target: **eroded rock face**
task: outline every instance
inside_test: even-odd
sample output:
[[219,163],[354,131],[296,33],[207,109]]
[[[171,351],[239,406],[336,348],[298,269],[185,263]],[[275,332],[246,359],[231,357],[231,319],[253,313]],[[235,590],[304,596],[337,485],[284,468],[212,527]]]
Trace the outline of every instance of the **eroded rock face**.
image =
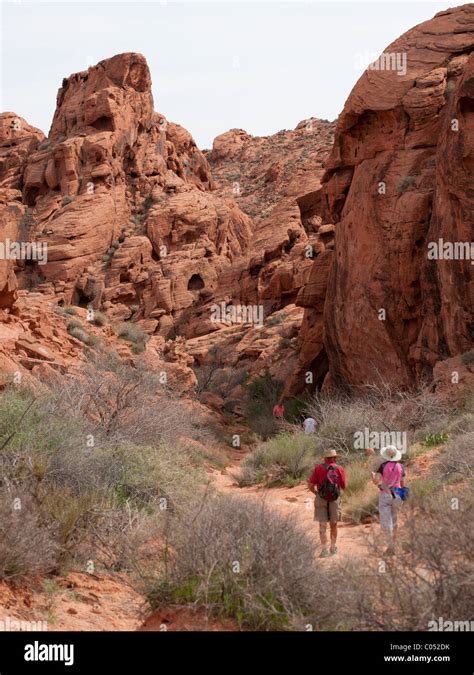
[[[385,54],[406,54],[406,74],[391,70],[368,70],[359,80],[348,99],[338,121],[334,146],[329,158],[322,188],[300,201],[303,217],[323,217],[323,223],[335,225],[336,246],[329,272],[326,263],[316,259],[306,294],[309,298],[301,333],[300,370],[292,386],[297,389],[303,386],[302,373],[309,368],[320,383],[324,376],[319,367],[324,359],[329,373],[325,385],[358,385],[383,379],[399,386],[408,386],[430,377],[437,361],[471,350],[473,341],[474,267],[469,260],[433,260],[428,257],[430,242],[471,242],[474,216],[473,202],[474,134],[474,5],[467,5],[446,11],[407,32],[385,50]],[[313,303],[310,284],[319,286]]]
[[267,316],[295,302],[299,291],[307,281],[313,255],[325,249],[325,245],[318,233],[321,220],[302,222],[297,199],[320,186],[320,179],[324,172],[323,165],[333,143],[334,123],[311,118],[299,123],[294,130],[282,131],[267,137],[254,137],[241,130],[233,129],[216,138],[212,150],[207,154],[218,194],[232,195],[241,209],[253,218],[253,232],[247,255],[237,260],[221,280],[219,300],[230,299],[246,303],[262,302]]
[[[28,230],[29,216],[21,198],[22,175],[30,154],[36,150],[39,144],[44,138],[44,134],[39,130],[31,126],[22,118],[11,112],[0,114],[0,247],[7,247],[10,251],[9,242],[15,242],[28,236]],[[5,255],[0,258],[0,309],[12,307],[17,295],[17,281],[15,273],[16,262]]]
[[[250,237],[250,219],[239,210],[232,198],[221,198],[211,192],[212,182],[208,163],[187,131],[154,112],[149,69],[143,56],[131,53],[116,56],[63,80],[49,137],[38,145],[34,131],[24,123],[22,145],[1,164],[0,186],[21,189],[20,214],[10,216],[11,227],[17,226],[25,209],[28,213],[27,237],[47,245],[48,259],[45,265],[29,265],[17,275],[20,288],[35,288],[65,304],[71,303],[105,310],[112,320],[156,320],[146,323],[147,329],[171,329],[183,310],[197,302],[196,285],[211,291],[222,269],[247,248]],[[14,282],[11,271],[0,276],[4,299],[11,296]],[[11,113],[0,118],[3,128],[9,128]]]

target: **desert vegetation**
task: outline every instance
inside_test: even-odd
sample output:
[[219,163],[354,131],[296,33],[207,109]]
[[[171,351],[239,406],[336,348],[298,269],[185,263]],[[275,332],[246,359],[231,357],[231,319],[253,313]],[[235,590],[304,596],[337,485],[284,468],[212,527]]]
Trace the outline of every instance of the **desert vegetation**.
[[[213,436],[186,401],[179,399],[137,360],[130,364],[100,350],[90,355],[81,372],[35,392],[9,384],[0,393],[0,452],[3,472],[0,487],[0,578],[14,584],[39,574],[49,584],[72,568],[124,572],[148,601],[150,611],[165,606],[200,608],[210,617],[231,619],[241,630],[426,630],[428,621],[438,616],[467,615],[473,579],[469,562],[473,545],[469,525],[472,514],[472,414],[468,404],[450,408],[425,391],[416,395],[376,393],[354,399],[316,396],[305,403],[318,421],[317,434],[306,435],[288,422],[266,438],[254,436],[255,446],[243,461],[236,477],[239,485],[294,486],[306,479],[325,446],[338,447],[347,473],[348,487],[344,497],[345,518],[356,523],[374,513],[376,492],[367,480],[375,458],[353,447],[354,433],[367,425],[374,429],[381,420],[392,426],[406,419],[411,441],[406,460],[413,495],[405,510],[400,546],[390,564],[385,564],[380,539],[367,536],[368,560],[341,558],[328,567],[315,556],[315,541],[299,521],[273,507],[264,496],[218,494],[205,472]],[[272,379],[266,376],[248,384],[251,406],[279,393]],[[418,459],[433,452],[429,472],[416,473]]]
[[67,379],[58,386],[54,384],[39,394],[11,385],[0,393],[0,424],[2,476],[0,487],[1,530],[0,545],[0,578],[17,580],[28,574],[57,573],[70,565],[82,567],[90,560],[107,567],[126,567],[131,564],[125,553],[137,549],[132,543],[146,533],[148,538],[158,531],[165,509],[176,512],[194,502],[203,483],[202,460],[194,445],[192,454],[187,444],[203,437],[199,421],[188,408],[141,366],[127,364],[111,355],[92,357],[79,377]]
[[[265,440],[260,440],[241,463],[234,476],[240,486],[260,484],[270,487],[277,485],[295,485],[308,478],[313,467],[321,458],[325,449],[332,448],[337,450],[348,479],[348,485],[344,498],[344,517],[355,523],[375,514],[377,494],[369,480],[370,474],[379,460],[365,451],[369,446],[356,444],[356,438],[364,429],[376,431],[379,435],[397,431],[406,434],[407,449],[404,461],[408,468],[415,467],[417,458],[431,449],[447,447],[446,459],[440,461],[448,475],[458,475],[461,466],[467,471],[471,453],[467,448],[471,440],[469,429],[473,421],[473,414],[463,409],[462,405],[449,407],[434,393],[426,389],[413,393],[393,391],[388,387],[373,387],[357,397],[338,396],[332,397],[317,394],[305,404],[306,412],[317,420],[317,434],[306,436],[299,425],[286,424],[284,429]],[[438,477],[413,479],[413,498],[435,489],[441,479],[441,468]],[[463,459],[456,459],[458,446]]]

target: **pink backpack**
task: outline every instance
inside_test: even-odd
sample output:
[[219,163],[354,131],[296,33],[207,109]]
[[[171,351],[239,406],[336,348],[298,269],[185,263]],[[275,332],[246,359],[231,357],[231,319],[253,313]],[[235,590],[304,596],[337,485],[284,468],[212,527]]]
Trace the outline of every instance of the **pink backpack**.
[[400,483],[403,473],[403,469],[402,465],[398,462],[394,462],[389,461],[385,465],[383,469],[382,480],[383,485],[389,489],[400,485]]

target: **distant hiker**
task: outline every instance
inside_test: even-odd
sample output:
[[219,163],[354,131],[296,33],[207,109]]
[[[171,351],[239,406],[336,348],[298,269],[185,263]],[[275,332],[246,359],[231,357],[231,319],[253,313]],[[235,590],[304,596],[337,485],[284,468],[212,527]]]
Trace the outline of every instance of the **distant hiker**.
[[308,417],[304,419],[303,424],[304,433],[307,435],[310,435],[316,432],[316,420],[312,417]]
[[404,489],[405,467],[401,464],[402,452],[392,445],[381,449],[380,453],[383,461],[376,472],[372,472],[372,480],[378,487],[380,491],[378,504],[380,525],[383,533],[387,540],[388,547],[385,553],[391,556],[395,550],[396,537],[398,528],[398,511],[403,502],[402,500]]
[[280,400],[273,408],[273,417],[280,420],[284,418],[285,409],[283,404]]
[[[315,504],[314,519],[319,522],[319,531],[322,550],[320,557],[337,554],[337,532],[338,522],[341,518],[341,493],[346,487],[346,476],[343,468],[336,463],[337,452],[331,448],[325,451],[323,463],[316,466],[309,481],[308,487],[315,495]],[[330,551],[327,547],[327,525],[328,521],[330,526]]]

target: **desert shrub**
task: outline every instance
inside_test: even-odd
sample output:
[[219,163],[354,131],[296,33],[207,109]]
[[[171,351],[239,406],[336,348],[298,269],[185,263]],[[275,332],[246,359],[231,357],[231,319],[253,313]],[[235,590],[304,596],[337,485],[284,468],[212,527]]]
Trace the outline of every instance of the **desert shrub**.
[[385,430],[380,412],[367,400],[361,399],[332,398],[316,395],[312,403],[307,406],[308,413],[317,420],[317,432],[315,439],[318,451],[322,452],[327,448],[335,448],[341,456],[346,456],[354,451],[355,434],[367,428],[371,430]]
[[[102,355],[85,365],[80,379],[67,379],[57,388],[33,398],[27,390],[10,386],[0,393],[0,457],[1,463],[0,504],[6,489],[13,495],[25,494],[25,533],[33,543],[37,541],[38,565],[34,568],[25,555],[25,566],[18,569],[17,575],[59,567],[68,562],[78,563],[98,556],[111,521],[126,520],[136,522],[141,511],[151,516],[166,511],[178,514],[196,501],[204,486],[204,472],[177,432],[186,431],[186,419],[192,432],[191,415],[177,402],[160,398],[154,384],[147,382],[145,371],[137,371],[129,365]],[[3,517],[4,541],[23,556],[22,538],[14,539],[7,519]],[[126,534],[132,541],[137,533],[131,525]],[[2,550],[0,544],[0,577],[2,566]],[[154,422],[146,427],[146,417]]]
[[67,325],[67,329],[69,333],[72,330],[78,329],[82,329],[83,327],[82,321],[78,319],[74,319],[70,321],[69,321]]
[[[466,620],[472,617],[472,590],[474,583],[474,570],[471,563],[474,553],[474,539],[472,535],[472,497],[461,501],[462,507],[456,511],[451,508],[449,498],[432,500],[428,509],[421,510],[411,504],[402,531],[402,544],[390,563],[384,566],[384,574],[380,573],[379,565],[369,566],[365,560],[350,565],[351,569],[340,567],[340,583],[344,585],[344,593],[339,594],[334,613],[345,626],[354,630],[413,631],[425,631],[430,629],[429,621],[438,621],[439,617]],[[382,543],[379,539],[372,542],[371,547],[377,560],[383,560]]]
[[194,369],[198,382],[197,392],[201,393],[206,391],[214,393],[226,399],[234,388],[245,383],[249,374],[242,368],[226,368],[221,366],[216,362],[210,363],[206,363],[201,366],[196,366]]
[[388,435],[391,431],[406,432],[408,442],[422,440],[428,435],[444,433],[455,418],[456,412],[447,410],[444,402],[434,393],[425,388],[415,392],[405,392],[392,390],[387,386],[383,387],[371,386],[355,397],[341,396],[330,397],[316,394],[312,402],[308,404],[307,410],[318,422],[317,442],[321,451],[326,447],[333,447],[339,451],[341,455],[349,455],[354,449],[355,434],[366,429]]
[[74,198],[68,195],[65,195],[62,200],[62,205],[65,206],[73,202],[74,200]]
[[319,575],[314,556],[314,544],[304,531],[300,530],[291,519],[265,506],[264,502],[226,497],[209,499],[192,522],[182,521],[180,525],[170,528],[169,546],[174,551],[164,571],[145,579],[148,600],[154,609],[161,604],[193,604],[205,608],[209,615],[232,617],[241,626],[262,630],[289,628],[314,606],[319,621],[330,621],[330,610],[325,606],[323,588],[325,576]]
[[446,445],[444,451],[437,459],[437,474],[447,478],[454,476],[459,476],[460,478],[471,477],[474,470],[474,432],[472,431],[451,438]]
[[444,94],[443,94],[445,99],[448,99],[450,94],[455,88],[455,80],[453,79],[448,79],[446,83]]
[[247,382],[245,386],[247,391],[247,400],[245,404],[245,418],[252,431],[258,434],[265,440],[277,432],[280,427],[278,422],[273,418],[272,413],[273,407],[280,397],[283,390],[283,382],[274,379],[268,372],[261,376],[257,377]]
[[305,416],[306,409],[310,399],[305,395],[288,398],[285,402],[285,417],[287,421],[293,424],[297,424],[301,423]]
[[115,331],[118,336],[123,339],[136,345],[144,345],[148,339],[148,335],[139,324],[134,323],[130,322],[123,322],[115,326]]
[[158,374],[149,371],[145,363],[139,362],[133,364],[123,361],[111,353],[98,353],[91,356],[81,372],[81,378],[70,379],[61,386],[61,397],[63,409],[69,414],[76,412],[89,420],[89,432],[108,439],[115,443],[126,442],[154,446],[169,443],[172,447],[185,444],[185,439],[208,440],[199,415],[168,388],[161,383]]
[[51,143],[49,140],[45,140],[38,145],[37,149],[40,151],[46,150],[50,148],[51,147]]
[[240,486],[257,483],[264,483],[269,486],[277,484],[295,484],[305,477],[314,465],[314,439],[300,432],[283,432],[264,442],[257,445],[255,449],[244,458],[239,467],[240,471],[236,475],[236,479]]
[[69,305],[62,308],[62,309],[65,314],[72,315],[76,315],[77,313],[77,311],[75,307]]
[[448,439],[448,434],[439,432],[437,433],[427,434],[423,439],[423,444],[428,447],[436,447],[442,445],[446,443]]
[[79,340],[89,347],[94,347],[98,345],[100,341],[98,337],[91,334],[86,331],[82,326],[80,327],[76,325],[74,326],[68,325],[68,333],[73,337],[78,340]]
[[91,322],[92,323],[96,326],[101,327],[105,326],[107,322],[107,316],[103,313],[98,310],[94,310]]
[[[286,320],[287,316],[288,315],[284,312],[280,312],[270,316],[267,320],[267,326],[271,327],[274,326],[278,325],[282,323]],[[262,216],[263,218],[263,213]]]
[[26,575],[45,574],[55,570],[57,546],[52,525],[46,525],[41,522],[40,514],[30,495],[24,491],[17,489],[9,490],[2,486],[0,490],[0,579],[14,581]]

